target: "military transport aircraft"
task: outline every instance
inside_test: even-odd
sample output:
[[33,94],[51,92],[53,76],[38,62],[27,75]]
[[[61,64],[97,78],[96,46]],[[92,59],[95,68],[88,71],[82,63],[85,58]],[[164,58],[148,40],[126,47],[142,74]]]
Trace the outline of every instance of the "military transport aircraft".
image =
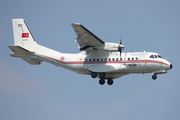
[[113,80],[122,76],[133,73],[154,73],[152,77],[154,81],[157,77],[157,75],[167,73],[167,70],[170,70],[172,68],[172,64],[166,60],[162,58],[159,54],[152,52],[130,52],[122,53],[122,49],[125,47],[122,44],[122,40],[120,40],[120,44],[104,42],[81,24],[73,23],[71,24],[77,35],[78,36],[75,41],[79,43],[79,48],[82,52],[75,54],[68,54],[59,52],[37,44],[26,24],[24,19],[12,19],[13,26],[14,40],[14,45],[8,47],[14,52],[10,55],[13,57],[18,57],[22,59],[32,65],[38,65],[44,61],[55,65],[75,72],[81,74],[91,75],[92,78],[100,78],[99,82],[102,86],[105,82],[106,79],[109,86],[113,84]]

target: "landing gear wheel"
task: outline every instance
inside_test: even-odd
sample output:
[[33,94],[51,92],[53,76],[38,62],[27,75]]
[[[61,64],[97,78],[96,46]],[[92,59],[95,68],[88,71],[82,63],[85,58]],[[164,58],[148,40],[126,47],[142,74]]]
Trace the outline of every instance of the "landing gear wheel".
[[107,83],[109,84],[107,85],[112,85],[113,84],[113,80],[112,79],[108,79]]
[[156,74],[155,76],[154,74],[152,77],[153,80],[156,80],[157,78]]
[[99,82],[100,85],[104,85],[105,81],[104,79],[100,79]]
[[103,72],[104,73],[100,73],[99,76],[101,78],[105,78],[105,73]]
[[96,78],[97,77],[97,73],[93,72],[92,71],[91,76],[92,78]]

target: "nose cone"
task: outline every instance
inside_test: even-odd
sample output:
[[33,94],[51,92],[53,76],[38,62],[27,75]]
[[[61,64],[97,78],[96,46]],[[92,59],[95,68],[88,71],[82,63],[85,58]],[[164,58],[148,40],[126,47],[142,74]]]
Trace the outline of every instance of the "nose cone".
[[170,68],[171,70],[173,66],[171,65],[173,64],[170,64]]

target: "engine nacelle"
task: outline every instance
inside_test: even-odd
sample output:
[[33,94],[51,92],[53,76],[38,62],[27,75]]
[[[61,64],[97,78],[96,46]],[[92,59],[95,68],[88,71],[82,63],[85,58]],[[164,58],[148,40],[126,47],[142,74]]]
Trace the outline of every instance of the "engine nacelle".
[[120,45],[116,43],[105,43],[104,45],[100,46],[92,47],[99,50],[100,50],[112,52],[117,52],[119,47],[121,48],[119,49],[123,49],[124,47],[124,45]]

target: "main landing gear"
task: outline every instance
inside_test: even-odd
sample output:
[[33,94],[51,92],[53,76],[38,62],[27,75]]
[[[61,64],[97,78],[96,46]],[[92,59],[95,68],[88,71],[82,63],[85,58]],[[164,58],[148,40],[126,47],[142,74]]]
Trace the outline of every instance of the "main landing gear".
[[[105,79],[102,79],[102,77],[99,81],[100,86],[101,85],[104,85],[105,83]],[[112,79],[108,79],[107,83],[109,84],[107,85],[112,85],[113,84],[113,80]]]
[[104,79],[100,79],[99,82],[100,85],[104,85],[105,81]]
[[[103,72],[101,73],[99,73],[99,77],[100,77],[99,83],[100,85],[104,85],[105,83],[105,78],[106,74]],[[108,85],[112,85],[113,83],[113,81],[110,77],[107,82]],[[92,71],[91,76],[92,78],[96,78],[97,77],[97,73],[93,72]]]
[[107,85],[112,85],[113,84],[113,80],[112,79],[108,79],[107,83],[109,84]]
[[97,77],[97,73],[93,72],[92,71],[91,76],[92,78],[96,78]]

